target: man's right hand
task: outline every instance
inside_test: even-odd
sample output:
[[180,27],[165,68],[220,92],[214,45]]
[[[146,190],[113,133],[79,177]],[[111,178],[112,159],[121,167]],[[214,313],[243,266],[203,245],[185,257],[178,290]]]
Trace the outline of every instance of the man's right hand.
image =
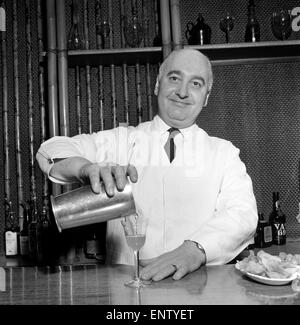
[[109,196],[113,196],[115,185],[119,191],[123,191],[125,187],[127,180],[127,176],[129,176],[130,180],[135,183],[138,179],[138,174],[136,168],[132,165],[123,166],[112,164],[104,164],[88,163],[83,165],[79,172],[79,177],[82,183],[90,183],[92,190],[96,193],[100,193],[100,180],[104,183],[105,189]]
[[100,180],[104,183],[105,190],[109,196],[113,196],[115,185],[120,192],[124,189],[127,181],[127,177],[129,176],[130,180],[135,183],[138,179],[138,174],[136,168],[132,165],[122,166],[114,164],[103,164],[93,163],[86,159],[81,157],[72,157],[68,158],[57,160],[52,167],[50,171],[50,175],[55,178],[65,181],[78,181],[83,184],[90,184],[93,191],[96,193],[100,193]]

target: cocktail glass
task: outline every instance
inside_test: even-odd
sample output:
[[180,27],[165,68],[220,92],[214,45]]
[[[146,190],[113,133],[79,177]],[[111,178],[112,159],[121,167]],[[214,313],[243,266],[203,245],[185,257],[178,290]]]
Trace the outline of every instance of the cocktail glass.
[[128,216],[121,220],[123,227],[127,243],[129,247],[133,250],[134,258],[135,274],[133,279],[125,283],[126,286],[137,288],[142,287],[146,285],[151,283],[151,281],[145,281],[139,278],[139,251],[144,244],[146,239],[146,232],[148,224],[148,218],[137,214],[132,215]]

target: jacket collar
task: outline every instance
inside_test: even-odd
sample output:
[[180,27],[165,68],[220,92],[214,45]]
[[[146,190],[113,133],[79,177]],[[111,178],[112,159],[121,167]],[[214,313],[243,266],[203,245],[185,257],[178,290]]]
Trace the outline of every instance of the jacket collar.
[[[163,121],[159,115],[155,115],[152,121],[153,129],[161,135],[165,134],[167,132],[170,127],[170,126]],[[182,137],[189,137],[192,133],[194,131],[199,128],[198,127],[194,122],[194,124],[186,128],[179,129],[180,133],[184,136]]]

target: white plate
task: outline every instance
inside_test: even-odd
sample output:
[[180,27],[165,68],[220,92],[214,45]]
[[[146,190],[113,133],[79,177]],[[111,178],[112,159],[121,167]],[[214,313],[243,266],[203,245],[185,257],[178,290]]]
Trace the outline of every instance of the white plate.
[[282,279],[272,278],[262,276],[254,274],[247,272],[241,270],[239,264],[235,264],[236,269],[240,271],[240,272],[244,274],[251,279],[260,283],[266,284],[269,285],[284,285],[288,284],[296,278],[297,278],[297,273],[294,273],[291,277]]

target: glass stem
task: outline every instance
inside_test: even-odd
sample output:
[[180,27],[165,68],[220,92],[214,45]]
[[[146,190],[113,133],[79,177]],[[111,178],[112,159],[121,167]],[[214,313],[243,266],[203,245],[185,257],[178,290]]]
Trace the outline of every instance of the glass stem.
[[226,34],[226,43],[229,43],[230,42],[229,37],[229,32],[227,29]]
[[134,255],[135,271],[135,279],[137,279],[138,281],[139,277],[139,252],[138,250],[134,250]]

